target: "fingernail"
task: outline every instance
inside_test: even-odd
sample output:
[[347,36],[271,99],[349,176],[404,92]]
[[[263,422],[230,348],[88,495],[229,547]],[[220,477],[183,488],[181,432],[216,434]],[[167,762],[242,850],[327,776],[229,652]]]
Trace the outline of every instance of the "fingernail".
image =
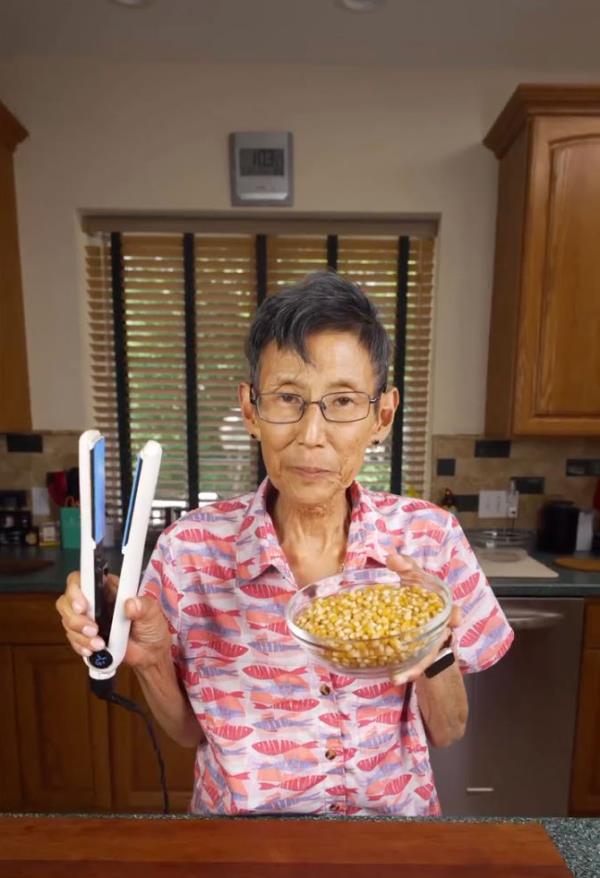
[[84,609],[81,603],[76,601],[72,602],[72,609],[77,613],[83,613]]
[[104,649],[105,645],[103,640],[99,637],[95,637],[90,644],[94,651],[98,651]]
[[92,653],[89,649],[81,647],[81,654],[85,657],[89,657],[93,654]]
[[97,628],[91,625],[87,625],[82,629],[82,633],[86,636],[90,637],[94,637],[97,633]]

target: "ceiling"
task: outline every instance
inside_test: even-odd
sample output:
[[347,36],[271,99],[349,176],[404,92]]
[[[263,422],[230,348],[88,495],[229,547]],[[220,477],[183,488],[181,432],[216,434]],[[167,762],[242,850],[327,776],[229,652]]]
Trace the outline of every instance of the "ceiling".
[[0,0],[0,59],[25,54],[58,56],[78,55],[127,60],[175,60],[232,63],[299,63],[359,66],[388,65],[403,67],[478,66],[600,70],[600,0],[389,0],[380,11],[363,14],[344,12],[334,0],[153,0],[147,8],[131,9],[120,7],[110,0]]

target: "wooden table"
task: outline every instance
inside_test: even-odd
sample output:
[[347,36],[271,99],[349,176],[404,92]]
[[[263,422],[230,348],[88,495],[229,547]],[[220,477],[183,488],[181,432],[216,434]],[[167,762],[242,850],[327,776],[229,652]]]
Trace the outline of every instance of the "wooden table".
[[398,878],[534,878],[568,878],[572,875],[540,824],[420,822],[416,821],[346,821],[286,819],[170,819],[14,817],[0,817],[0,876],[8,878],[194,878]]

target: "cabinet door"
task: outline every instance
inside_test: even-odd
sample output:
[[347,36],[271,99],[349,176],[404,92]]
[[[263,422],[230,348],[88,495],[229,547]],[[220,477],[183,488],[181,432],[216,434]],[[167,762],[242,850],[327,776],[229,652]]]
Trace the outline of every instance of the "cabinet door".
[[18,727],[23,785],[23,804],[26,809],[48,811],[110,810],[110,793],[107,706],[90,693],[87,673],[81,661],[68,646],[15,646],[13,650]]
[[[119,706],[110,705],[113,805],[114,809],[121,812],[138,811],[159,812],[163,810],[163,801],[158,762],[142,717]],[[171,812],[187,812],[193,785],[195,750],[182,748],[176,744],[154,722],[154,727],[164,763]],[[143,694],[134,674],[129,668],[121,666],[115,689],[148,711]]]
[[571,815],[600,815],[600,649],[585,649],[583,655],[579,699],[579,706],[573,763],[573,772],[571,792]]
[[22,291],[13,160],[14,141],[9,147],[3,137],[7,123],[7,112],[0,102],[0,321],[0,431],[10,431],[31,430],[31,424],[27,356]]
[[591,116],[565,117],[536,117],[532,127],[531,155],[522,277],[520,327],[516,376],[514,434],[600,435],[600,257],[599,234],[600,202],[600,118]]
[[22,809],[22,791],[19,767],[20,762],[15,699],[15,684],[13,672],[13,659],[10,647],[0,645],[0,703],[2,707],[0,714],[0,788],[0,810],[7,811],[13,810],[17,811]]

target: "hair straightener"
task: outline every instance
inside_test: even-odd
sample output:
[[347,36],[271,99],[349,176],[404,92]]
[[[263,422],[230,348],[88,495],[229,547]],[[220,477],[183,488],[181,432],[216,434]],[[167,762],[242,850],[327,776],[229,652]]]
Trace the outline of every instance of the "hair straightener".
[[93,689],[97,694],[102,691],[104,681],[112,680],[125,654],[131,622],[125,617],[124,605],[126,600],[136,596],[139,587],[144,550],[151,509],[157,482],[162,452],[161,446],[153,440],[148,441],[139,453],[122,541],[122,562],[116,599],[103,583],[108,570],[103,551],[103,541],[105,533],[105,440],[97,430],[90,430],[80,436],[79,447],[81,526],[81,558],[80,565],[81,587],[106,648],[84,659],[88,667]]
[[88,603],[90,614],[98,626],[98,632],[106,647],[83,659],[88,669],[91,690],[100,698],[120,705],[138,713],[144,718],[158,758],[166,813],[168,809],[168,799],[164,778],[164,767],[150,718],[139,705],[113,691],[114,677],[125,655],[131,623],[125,614],[124,605],[127,600],[136,596],[139,588],[146,536],[161,462],[162,448],[156,441],[148,440],[138,455],[122,541],[122,562],[116,594],[105,582],[109,567],[104,556],[105,516],[105,440],[98,430],[88,430],[79,437],[79,463],[81,531],[80,577],[81,589]]

